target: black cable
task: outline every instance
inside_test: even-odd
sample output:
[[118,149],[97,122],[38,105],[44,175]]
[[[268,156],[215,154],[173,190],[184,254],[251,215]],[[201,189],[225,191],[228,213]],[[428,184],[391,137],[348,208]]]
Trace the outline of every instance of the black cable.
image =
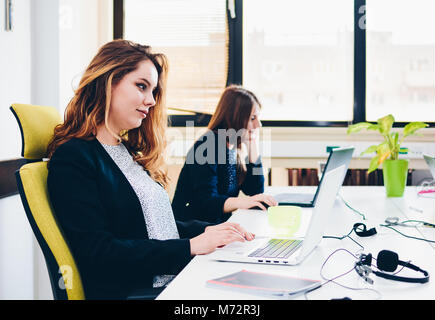
[[[386,227],[391,229],[403,236],[407,238],[424,241],[431,243],[435,243],[435,241],[422,238],[415,237],[404,234],[392,227],[388,225],[380,224],[380,226]],[[363,220],[366,220],[365,215],[360,212],[352,207],[345,201],[341,195],[340,193],[339,196],[345,205],[350,209],[363,217]],[[407,220],[401,223],[405,223],[412,222],[421,223],[425,226],[430,227],[435,227],[435,225],[430,223],[418,220]],[[364,247],[362,246],[354,240],[349,236],[352,233],[353,229],[349,234],[340,238],[338,237],[323,237],[326,238],[333,238],[341,240],[345,238],[346,237],[348,237],[358,245],[362,248],[364,249]]]
[[350,238],[350,234],[355,230],[353,227],[352,229],[348,234],[341,237],[335,236],[323,236],[323,238],[328,239],[335,239],[342,240],[346,238],[349,238],[351,240],[364,250],[364,247],[351,237]]
[[[377,299],[380,299],[382,296],[380,292],[372,288],[355,288],[344,285],[335,281],[336,280],[348,274],[354,270],[354,268],[351,269],[339,275],[329,279],[324,276],[323,274],[323,270],[325,266],[330,259],[333,255],[340,251],[343,251],[351,255],[353,258],[358,259],[355,255],[348,250],[344,248],[339,248],[331,253],[325,260],[322,265],[320,269],[320,275],[325,281],[321,284],[320,288],[327,284],[331,282],[346,289],[357,291],[366,290],[375,292],[378,296]],[[307,296],[308,292],[307,292],[303,295],[305,295],[305,299],[308,300]],[[346,236],[342,237],[345,238]],[[337,238],[339,237],[334,237]]]

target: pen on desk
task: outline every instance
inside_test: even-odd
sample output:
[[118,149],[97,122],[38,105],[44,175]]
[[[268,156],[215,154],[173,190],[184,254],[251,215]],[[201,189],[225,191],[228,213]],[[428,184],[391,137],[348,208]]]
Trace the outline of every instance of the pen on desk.
[[409,209],[413,210],[420,213],[424,213],[424,211],[420,209],[416,208],[412,206],[409,206]]
[[428,189],[426,190],[422,190],[418,192],[418,194],[433,193],[435,193],[435,189]]

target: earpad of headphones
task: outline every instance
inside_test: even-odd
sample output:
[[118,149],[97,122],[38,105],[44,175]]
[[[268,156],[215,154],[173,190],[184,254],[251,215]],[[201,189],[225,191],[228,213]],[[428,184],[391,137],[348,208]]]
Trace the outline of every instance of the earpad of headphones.
[[391,272],[395,271],[398,265],[399,259],[398,254],[394,252],[387,250],[383,250],[378,253],[377,260],[377,267],[381,270],[389,272]]
[[359,236],[362,237],[367,237],[375,235],[377,232],[375,228],[372,228],[368,230],[367,229],[366,225],[362,223],[355,223],[353,227],[354,232]]

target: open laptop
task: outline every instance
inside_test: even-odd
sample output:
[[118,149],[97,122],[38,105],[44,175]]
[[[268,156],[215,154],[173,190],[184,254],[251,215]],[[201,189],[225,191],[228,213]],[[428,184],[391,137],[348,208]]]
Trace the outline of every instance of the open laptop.
[[[341,166],[324,173],[323,182],[319,189],[317,197],[316,206],[312,209],[303,209],[306,210],[312,210],[311,218],[304,239],[280,239],[262,238],[240,243],[235,243],[233,247],[225,247],[210,254],[210,258],[215,260],[222,261],[269,264],[296,265],[303,261],[316,247],[320,242],[324,234],[325,227],[330,220],[330,216],[337,194],[342,183],[342,177],[346,170],[345,164]],[[308,214],[304,210],[301,214]]]
[[294,205],[304,207],[314,207],[318,196],[319,191],[324,179],[323,178],[324,174],[331,170],[332,170],[343,165],[345,166],[345,170],[342,177],[340,184],[341,185],[345,178],[346,173],[354,151],[354,147],[347,147],[345,148],[337,148],[333,149],[330,153],[326,164],[324,168],[323,174],[315,193],[283,193],[273,196],[279,205]]
[[426,162],[427,163],[433,178],[435,179],[435,158],[432,157],[428,155],[423,155]]

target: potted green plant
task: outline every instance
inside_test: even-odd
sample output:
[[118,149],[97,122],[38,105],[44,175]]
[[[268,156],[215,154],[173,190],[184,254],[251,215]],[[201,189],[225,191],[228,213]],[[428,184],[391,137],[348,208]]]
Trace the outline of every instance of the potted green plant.
[[404,190],[406,185],[408,166],[408,160],[404,159],[399,159],[400,147],[406,137],[416,134],[418,130],[428,126],[428,124],[421,122],[410,122],[404,127],[402,136],[397,132],[390,132],[396,119],[390,114],[377,120],[377,123],[362,122],[348,126],[347,134],[356,133],[364,129],[378,131],[384,139],[380,144],[371,146],[361,153],[361,155],[375,153],[377,154],[371,160],[368,171],[369,174],[374,171],[382,164],[384,183],[388,197],[399,197],[403,196]]

